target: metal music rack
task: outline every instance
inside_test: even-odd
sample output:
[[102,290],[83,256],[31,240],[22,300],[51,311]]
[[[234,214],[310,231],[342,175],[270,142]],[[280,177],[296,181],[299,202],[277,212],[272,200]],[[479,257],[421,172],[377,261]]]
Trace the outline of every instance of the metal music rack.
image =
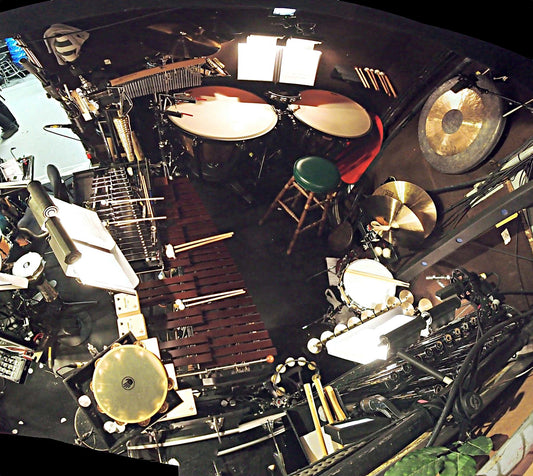
[[153,210],[156,198],[150,196],[147,182],[149,178],[140,163],[135,165],[112,167],[105,169],[95,169],[90,180],[91,190],[89,198],[85,202],[85,206],[96,212],[136,273],[151,272],[162,269],[161,247],[158,236],[157,221],[165,217],[155,217]]

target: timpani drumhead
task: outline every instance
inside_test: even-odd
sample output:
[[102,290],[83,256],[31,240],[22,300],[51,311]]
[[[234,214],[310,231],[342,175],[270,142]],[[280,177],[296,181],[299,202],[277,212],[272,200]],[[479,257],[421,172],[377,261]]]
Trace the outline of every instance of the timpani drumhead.
[[393,278],[392,274],[383,264],[378,261],[369,259],[359,259],[350,263],[345,269],[343,273],[341,283],[343,291],[341,294],[348,304],[356,307],[369,308],[373,309],[376,305],[385,303],[389,297],[395,296],[396,288],[395,284],[379,280],[350,273],[349,270],[359,271],[389,278]]
[[170,106],[167,111],[183,113],[182,117],[168,116],[174,124],[187,133],[206,139],[224,141],[237,141],[257,138],[271,131],[276,125],[278,118],[274,108],[258,96],[250,92],[236,88],[221,86],[207,86],[190,89],[186,92],[196,99],[195,103],[181,103]]
[[328,135],[345,139],[361,137],[370,131],[372,124],[371,118],[367,111],[360,105],[351,99],[340,94],[334,92],[323,90],[305,90],[300,93],[300,99],[293,103],[289,107],[296,119],[316,130]]
[[160,359],[150,351],[139,345],[120,345],[109,350],[102,358],[97,361],[91,384],[91,387],[97,403],[101,411],[118,422],[129,423],[136,423],[146,421],[161,409],[166,399],[168,388],[168,377],[165,369]]

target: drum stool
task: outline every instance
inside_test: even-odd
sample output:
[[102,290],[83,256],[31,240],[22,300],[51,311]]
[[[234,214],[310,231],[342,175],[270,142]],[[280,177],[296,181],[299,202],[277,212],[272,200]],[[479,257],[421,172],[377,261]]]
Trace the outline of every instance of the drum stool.
[[[328,211],[336,194],[340,181],[340,173],[333,162],[318,156],[306,156],[296,160],[293,169],[293,175],[278,194],[259,223],[261,226],[273,210],[279,205],[292,217],[296,220],[297,225],[286,253],[290,255],[299,235],[304,231],[318,225],[318,236],[322,234],[325,224]],[[321,208],[322,212],[319,219],[309,222],[308,212],[316,208]],[[296,209],[296,203],[302,196],[306,199],[305,204],[299,215]],[[286,193],[290,193],[289,197],[285,197]]]

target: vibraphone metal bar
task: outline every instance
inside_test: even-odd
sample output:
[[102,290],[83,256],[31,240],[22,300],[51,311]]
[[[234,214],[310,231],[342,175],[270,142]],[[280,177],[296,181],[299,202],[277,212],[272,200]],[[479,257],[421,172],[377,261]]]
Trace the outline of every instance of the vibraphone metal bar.
[[[179,269],[179,274],[167,278],[141,282],[137,289],[142,308],[160,309],[165,306],[162,319],[151,318],[152,312],[144,311],[149,331],[172,336],[172,330],[187,327],[192,329],[192,335],[182,338],[160,339],[159,346],[171,357],[178,374],[193,370],[211,369],[227,365],[234,365],[274,356],[277,352],[263,323],[251,296],[246,293],[208,302],[178,310],[171,305],[177,299],[185,300],[245,288],[245,283],[223,240],[175,254],[175,258],[167,258],[166,269]],[[186,178],[180,177],[167,184],[155,187],[158,196],[164,196],[165,212],[168,217],[167,228],[162,231],[162,239],[176,246],[208,236],[216,235],[218,231],[193,187]]]
[[162,265],[161,254],[161,247],[158,237],[157,222],[161,217],[155,217],[147,211],[157,199],[145,196],[144,188],[135,184],[136,179],[142,181],[138,174],[144,174],[142,170],[132,168],[132,175],[127,174],[125,167],[112,167],[102,172],[96,171],[92,181],[92,192],[90,197],[86,202],[86,206],[94,210],[105,225],[124,255],[135,271],[139,273],[161,269]]
[[114,87],[120,86],[130,98],[134,98],[162,92],[194,87],[201,85],[202,77],[200,66],[206,61],[203,57],[194,59],[167,64],[163,66],[148,69],[133,73],[111,80],[110,85]]

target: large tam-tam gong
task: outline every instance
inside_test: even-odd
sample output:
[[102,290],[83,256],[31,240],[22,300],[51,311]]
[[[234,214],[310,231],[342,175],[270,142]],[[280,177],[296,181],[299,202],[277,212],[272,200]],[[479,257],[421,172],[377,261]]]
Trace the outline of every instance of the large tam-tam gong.
[[447,174],[460,174],[470,170],[481,163],[491,152],[501,137],[506,119],[502,117],[503,103],[492,81],[484,76],[477,76],[470,81],[465,81],[465,78],[459,76],[446,81],[429,96],[421,112],[418,129],[420,147],[425,158],[434,169]]

